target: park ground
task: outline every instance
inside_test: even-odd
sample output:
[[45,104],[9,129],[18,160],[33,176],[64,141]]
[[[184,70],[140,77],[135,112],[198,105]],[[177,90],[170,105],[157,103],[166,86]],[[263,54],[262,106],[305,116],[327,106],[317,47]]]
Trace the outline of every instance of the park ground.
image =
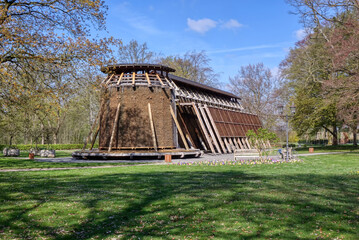
[[[249,165],[223,165],[209,166],[205,164],[189,165],[168,164],[164,165],[128,165],[120,167],[103,168],[42,171],[0,172],[0,239],[212,239],[359,239],[359,151],[330,155],[316,155],[300,157],[304,161],[291,163]],[[34,162],[18,159],[0,158],[0,169],[10,169],[15,160],[19,162],[16,168],[50,167],[50,163]],[[68,167],[70,163],[66,163],[61,166]],[[67,156],[65,151],[62,156]]]

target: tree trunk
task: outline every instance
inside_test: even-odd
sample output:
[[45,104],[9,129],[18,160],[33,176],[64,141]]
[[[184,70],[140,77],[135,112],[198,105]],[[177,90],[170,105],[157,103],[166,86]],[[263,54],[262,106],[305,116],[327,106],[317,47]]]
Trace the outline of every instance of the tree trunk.
[[336,125],[333,125],[332,136],[333,134],[333,140],[332,144],[333,146],[337,146],[338,144],[338,140],[337,129]]
[[43,124],[41,124],[41,144],[44,145],[45,143],[44,128]]
[[356,126],[352,128],[353,136],[353,146],[357,146],[357,126]]
[[9,144],[10,148],[12,146],[12,142],[13,136],[11,134]]

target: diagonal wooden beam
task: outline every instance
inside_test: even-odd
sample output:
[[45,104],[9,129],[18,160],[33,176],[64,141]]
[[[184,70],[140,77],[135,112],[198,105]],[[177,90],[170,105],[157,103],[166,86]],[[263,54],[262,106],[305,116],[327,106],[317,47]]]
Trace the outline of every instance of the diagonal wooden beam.
[[112,131],[112,132],[109,145],[108,151],[109,153],[112,149],[112,144],[116,130],[117,130],[117,125],[119,117],[121,103],[119,103],[117,107],[115,119],[114,124]]
[[146,79],[150,88],[152,85],[151,81],[150,80],[149,76],[147,72],[145,72]]
[[122,72],[118,80],[117,85],[119,85],[121,81],[124,74],[124,72]]
[[153,143],[155,151],[159,150],[158,149],[157,141],[156,137],[155,128],[152,116],[151,105],[152,104],[148,103],[148,109],[150,122],[152,134]]
[[195,114],[196,114],[200,124],[200,126],[205,136],[207,142],[212,152],[212,153],[216,153],[213,146],[210,138],[204,124],[198,109],[195,103],[193,102],[192,101],[193,110],[194,108]]
[[216,125],[216,123],[215,123],[211,113],[208,107],[206,106],[208,105],[204,105],[204,108],[206,111],[209,119],[212,124],[214,131],[216,134],[218,141],[220,144],[224,153],[227,153],[227,151],[222,140]]
[[205,113],[205,111],[201,106],[201,104],[199,104],[200,115],[201,114],[202,114],[202,118],[203,118],[209,132],[216,148],[217,148],[218,153],[222,154],[221,148],[220,148],[218,143],[216,139],[216,137],[209,122]]
[[190,149],[189,148],[188,144],[187,143],[186,139],[178,122],[174,112],[171,105],[170,106],[170,112],[175,123],[177,127],[177,129],[180,134],[182,140],[185,146],[186,150]]

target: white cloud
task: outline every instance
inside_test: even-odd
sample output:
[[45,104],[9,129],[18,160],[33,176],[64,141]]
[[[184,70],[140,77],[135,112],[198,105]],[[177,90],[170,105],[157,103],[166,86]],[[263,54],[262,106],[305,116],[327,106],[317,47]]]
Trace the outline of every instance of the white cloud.
[[239,28],[243,26],[243,25],[238,22],[237,20],[231,19],[230,20],[222,24],[223,29],[224,28],[231,29]]
[[295,38],[296,36],[297,40],[301,40],[304,39],[304,38],[307,34],[307,30],[305,29],[300,29],[296,31],[295,32]]
[[211,54],[220,53],[227,53],[236,52],[245,51],[261,49],[279,48],[284,47],[282,46],[288,45],[288,42],[280,42],[282,43],[272,44],[264,45],[250,46],[238,48],[226,49],[217,50],[209,51],[207,52]]
[[203,34],[211,29],[216,27],[217,26],[217,22],[213,20],[207,18],[196,20],[198,21],[188,18],[187,19],[187,24],[190,29],[196,32]]

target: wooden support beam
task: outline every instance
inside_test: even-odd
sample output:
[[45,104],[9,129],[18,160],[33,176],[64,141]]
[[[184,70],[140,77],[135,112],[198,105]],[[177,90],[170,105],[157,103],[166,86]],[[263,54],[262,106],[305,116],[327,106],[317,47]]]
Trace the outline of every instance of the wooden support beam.
[[200,142],[205,151],[207,151],[208,150],[205,144],[205,143],[201,137],[201,136],[197,128],[194,128]]
[[124,72],[122,72],[118,80],[117,85],[119,85],[121,81],[124,74]]
[[109,145],[108,151],[109,153],[112,149],[112,144],[116,130],[117,130],[117,125],[119,117],[120,112],[120,108],[121,104],[120,102],[117,107],[115,118],[114,124],[112,130],[112,132]]
[[220,148],[218,143],[216,139],[216,137],[212,129],[210,122],[209,122],[204,109],[203,110],[203,106],[202,108],[200,103],[199,105],[199,109],[201,114],[202,114],[202,118],[203,118],[208,130],[209,130],[209,132],[216,148],[217,148],[218,153],[222,154],[221,148]]
[[240,142],[240,138],[237,138],[236,140],[238,143],[240,147],[240,149],[244,149],[244,147],[241,141]]
[[109,84],[109,83],[112,79],[115,74],[112,74],[110,78],[107,80],[106,85]]
[[166,86],[165,85],[160,77],[158,73],[157,72],[156,76],[160,83],[162,87],[162,88]]
[[135,87],[135,82],[136,74],[134,71],[132,74],[132,86]]
[[226,144],[228,152],[231,153],[232,153],[232,149],[227,139],[227,137],[222,138],[224,139],[224,143]]
[[151,88],[152,84],[150,80],[149,76],[147,72],[145,72],[146,79],[148,83],[148,84]]
[[253,149],[252,148],[247,138],[245,138],[245,140],[249,149]]
[[94,136],[92,140],[91,146],[89,150],[92,150],[96,140],[98,134],[100,129],[100,124],[99,124],[96,131]]
[[248,147],[243,137],[239,139],[241,140],[239,141],[241,141],[244,148],[244,149],[248,149]]
[[271,144],[269,140],[267,140],[267,142],[268,148],[272,148]]
[[228,140],[233,151],[235,151],[236,148],[233,142],[231,137],[229,137]]
[[225,153],[227,153],[227,151],[222,140],[216,125],[212,116],[211,113],[206,105],[205,104],[204,108],[206,111],[209,119],[212,124],[213,128],[221,147],[222,147],[222,151]]
[[182,140],[185,146],[186,150],[190,149],[189,148],[188,144],[187,143],[186,139],[182,131],[178,122],[175,114],[172,108],[172,106],[170,106],[170,111],[173,119],[177,127],[177,129],[180,134]]
[[195,103],[193,102],[192,101],[192,105],[195,113],[199,121],[200,125],[201,128],[205,136],[207,142],[212,152],[212,153],[216,153],[213,146],[209,136],[202,119],[200,115],[199,111]]
[[150,122],[152,134],[153,143],[155,151],[157,151],[158,147],[157,142],[155,130],[155,128],[152,116],[151,105],[152,104],[148,103],[148,109]]
[[236,148],[237,149],[241,149],[238,144],[234,136],[232,139],[234,144]]

